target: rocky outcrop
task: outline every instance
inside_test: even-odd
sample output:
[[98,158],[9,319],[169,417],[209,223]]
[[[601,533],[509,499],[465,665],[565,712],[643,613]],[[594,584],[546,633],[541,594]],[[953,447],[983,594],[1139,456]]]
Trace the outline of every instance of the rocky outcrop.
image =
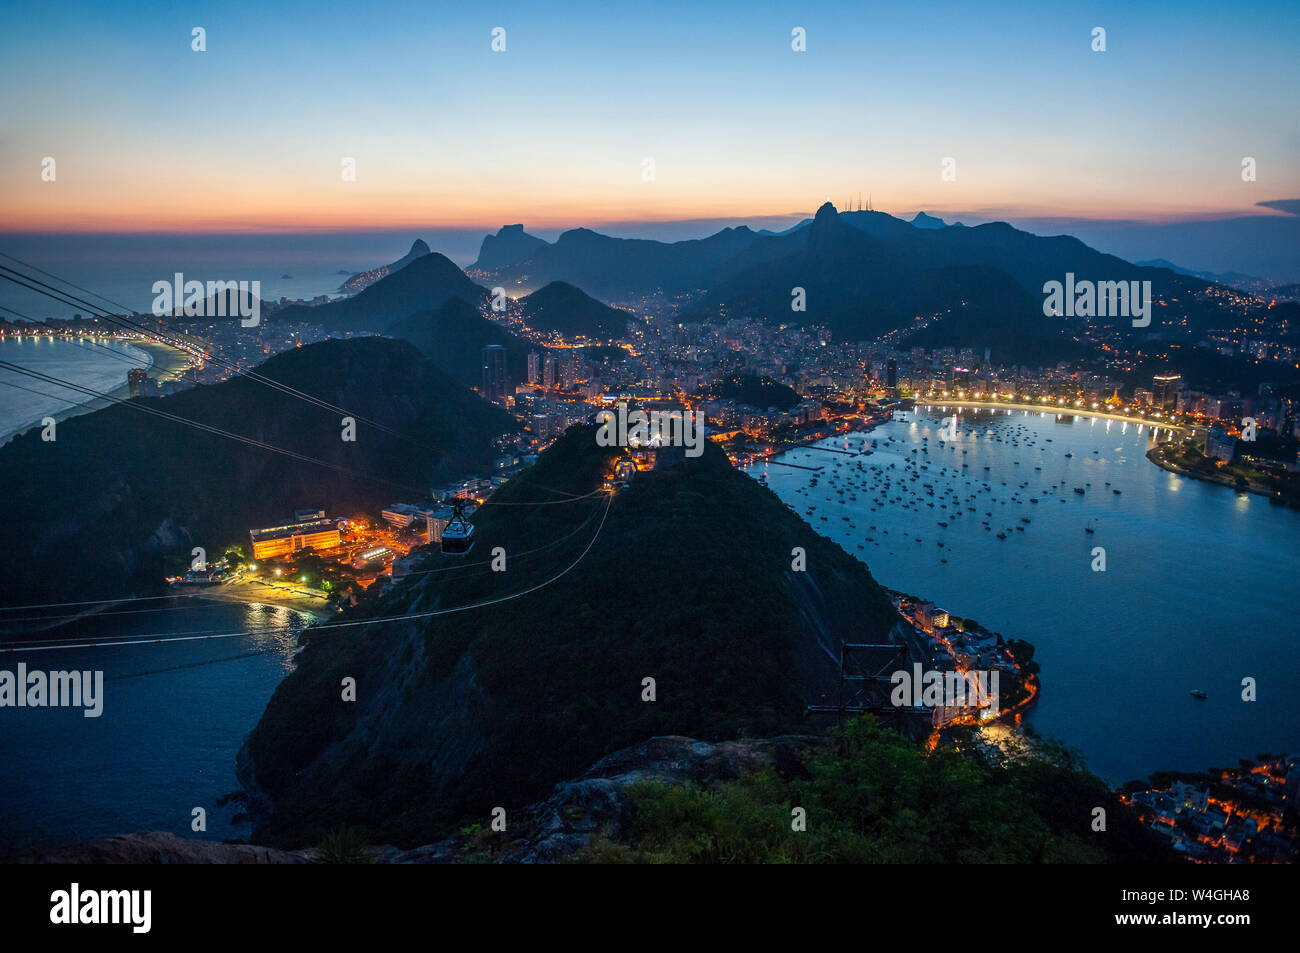
[[[485,820],[492,806],[506,806],[512,817],[611,753],[659,736],[687,736],[711,741],[802,732],[807,704],[838,688],[840,641],[884,641],[899,615],[863,564],[800,520],[772,492],[734,469],[714,443],[695,459],[671,447],[613,499],[596,494],[614,451],[597,445],[594,425],[574,425],[529,470],[500,489],[474,517],[480,552],[540,553],[510,560],[508,580],[486,569],[421,573],[381,598],[372,611],[384,624],[360,625],[346,639],[314,638],[309,630],[297,667],[283,680],[247,743],[255,778],[274,810],[252,810],[255,841],[292,849],[317,842],[342,823],[365,829],[368,840],[414,848]],[[360,688],[355,703],[340,704],[337,685],[352,676]],[[572,505],[533,505],[544,493],[566,493]],[[790,570],[795,547],[807,554],[806,571]],[[648,675],[657,681],[655,704],[642,697]]]
[[406,255],[394,262],[352,275],[340,287],[339,291],[348,294],[356,294],[385,277],[402,269],[418,258],[429,255],[432,251],[425,241],[417,238]]
[[[707,787],[734,779],[746,772],[769,767],[786,776],[803,774],[806,755],[829,742],[826,737],[793,735],[764,739],[745,739],[714,744],[680,736],[656,737],[604,757],[582,776],[556,785],[551,796],[507,819],[507,831],[490,839],[470,833],[404,851],[391,845],[366,848],[363,853],[371,862],[405,864],[480,862],[511,863],[560,863],[589,845],[599,835],[617,841],[626,835],[633,817],[628,787],[645,780],[669,784],[694,783]],[[183,839],[171,833],[150,832],[106,838],[16,858],[19,863],[72,864],[302,864],[323,862],[316,849],[287,851],[258,846]],[[486,817],[482,829],[490,827]]]
[[557,784],[551,797],[526,809],[520,818],[509,818],[504,840],[494,844],[486,855],[476,836],[465,835],[406,851],[383,849],[380,859],[390,863],[454,863],[469,859],[506,863],[560,863],[589,845],[597,835],[618,841],[626,835],[632,816],[628,787],[646,781],[670,784],[694,783],[707,787],[734,779],[746,772],[771,766],[783,774],[802,773],[805,756],[814,749],[828,743],[828,738],[813,736],[783,736],[770,739],[745,739],[714,744],[680,736],[661,736],[602,758],[584,776]]
[[505,225],[494,235],[486,235],[482,242],[478,258],[472,267],[479,270],[489,271],[526,261],[539,249],[547,245],[545,241],[525,232],[523,224]]
[[186,839],[167,832],[146,832],[135,834],[109,837],[42,852],[33,851],[14,858],[17,863],[40,864],[303,864],[315,862],[315,850],[284,851],[258,846]]

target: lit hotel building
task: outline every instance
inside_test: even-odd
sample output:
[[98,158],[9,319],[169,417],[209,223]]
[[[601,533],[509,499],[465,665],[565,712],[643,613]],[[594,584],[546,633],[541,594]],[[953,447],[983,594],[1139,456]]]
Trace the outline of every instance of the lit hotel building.
[[290,554],[309,547],[318,551],[338,548],[342,543],[337,521],[333,519],[313,519],[282,526],[250,530],[253,559],[265,559]]

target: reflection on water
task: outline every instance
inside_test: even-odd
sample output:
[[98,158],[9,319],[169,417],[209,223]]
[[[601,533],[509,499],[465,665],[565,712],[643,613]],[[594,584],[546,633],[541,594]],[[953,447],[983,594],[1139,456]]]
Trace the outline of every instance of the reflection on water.
[[[218,807],[217,799],[238,789],[234,771],[237,750],[256,723],[276,686],[292,668],[297,634],[311,621],[307,616],[282,607],[179,599],[137,610],[125,605],[78,627],[77,636],[92,632],[101,642],[185,632],[190,641],[98,648],[75,648],[0,655],[0,667],[12,670],[21,660],[31,669],[104,671],[104,710],[100,718],[85,718],[79,709],[0,709],[0,849],[13,844],[55,845],[108,834],[152,830],[216,839],[247,836],[248,825],[231,823],[241,807],[237,802]],[[191,831],[192,810],[197,806],[207,811],[207,832]],[[70,637],[62,630],[49,638]]]
[[[1144,459],[1152,440],[1169,440],[1170,430],[1095,417],[989,409],[960,411],[953,440],[943,431],[955,408],[934,408],[898,418],[868,433],[830,438],[819,446],[873,453],[849,456],[806,447],[782,455],[780,461],[823,468],[817,473],[773,464],[750,469],[811,525],[866,562],[881,584],[924,597],[1005,635],[1034,642],[1043,672],[1043,694],[1030,719],[1037,729],[1083,750],[1093,770],[1116,781],[1145,776],[1158,769],[1202,770],[1268,751],[1297,750],[1300,697],[1290,689],[1300,678],[1300,654],[1294,650],[1294,555],[1300,551],[1300,512],[1271,506],[1267,500],[1168,473]],[[1241,701],[1241,679],[1259,680],[1258,702]],[[1105,550],[1105,571],[1093,571],[1097,547]],[[1205,702],[1189,697],[1193,688],[1208,692]]]

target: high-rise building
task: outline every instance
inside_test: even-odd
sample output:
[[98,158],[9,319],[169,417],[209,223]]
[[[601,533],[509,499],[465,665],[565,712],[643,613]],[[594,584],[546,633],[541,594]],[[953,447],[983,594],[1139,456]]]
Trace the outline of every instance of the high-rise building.
[[897,364],[896,360],[891,358],[887,360],[886,369],[886,386],[891,389],[897,388]]
[[573,390],[579,377],[579,362],[577,353],[574,349],[565,350],[560,366],[560,382],[563,389],[568,390]]
[[541,356],[538,352],[534,351],[529,353],[527,360],[527,380],[530,385],[535,385],[539,383],[541,372]]
[[1178,395],[1182,380],[1179,374],[1168,374],[1166,375],[1156,375],[1153,380],[1153,405],[1159,409],[1172,409],[1176,407]]
[[555,386],[557,377],[556,370],[556,359],[553,352],[548,351],[545,355],[543,363],[543,386],[546,388],[551,388]]
[[492,403],[505,404],[506,390],[505,349],[500,345],[489,345],[483,348],[483,396]]

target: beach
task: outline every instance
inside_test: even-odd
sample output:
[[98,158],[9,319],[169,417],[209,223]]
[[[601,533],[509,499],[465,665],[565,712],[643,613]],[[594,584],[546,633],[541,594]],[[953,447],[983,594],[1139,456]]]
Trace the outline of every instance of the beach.
[[[33,365],[16,355],[15,363],[107,395],[70,403],[85,395],[73,389],[63,388],[56,384],[15,375],[11,378],[15,384],[34,392],[45,399],[44,403],[28,407],[22,416],[11,418],[1,428],[0,445],[38,425],[48,416],[58,423],[73,417],[98,410],[130,397],[130,385],[126,378],[129,362],[125,353],[113,360],[111,377],[106,377],[102,366],[94,368],[94,373],[83,377],[73,368],[49,368],[39,364]],[[190,365],[192,356],[182,350],[157,342],[131,341],[120,342],[143,355],[144,361],[138,365],[160,383],[179,378]],[[75,344],[80,340],[55,336],[39,339],[43,346],[62,343]],[[117,370],[120,363],[121,371],[120,383],[107,387],[105,380],[118,381]],[[12,391],[18,400],[30,391]],[[33,338],[27,338],[30,343],[37,343]]]

